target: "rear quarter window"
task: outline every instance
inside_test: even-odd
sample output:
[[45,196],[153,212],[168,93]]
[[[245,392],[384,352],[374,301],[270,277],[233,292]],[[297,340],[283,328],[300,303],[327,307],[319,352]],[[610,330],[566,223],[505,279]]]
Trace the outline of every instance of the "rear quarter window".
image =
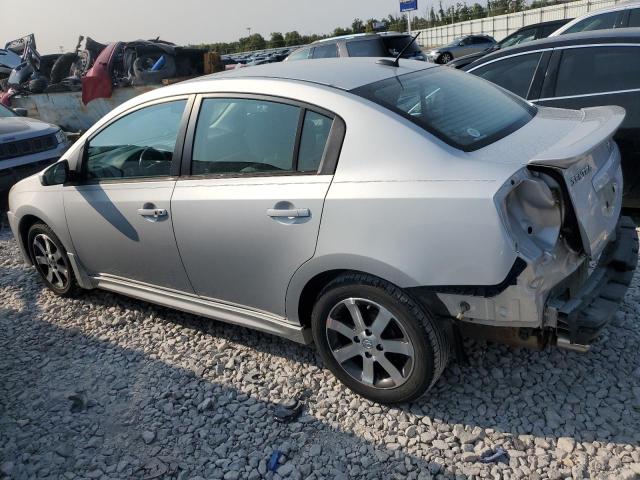
[[351,57],[382,57],[389,56],[388,50],[386,51],[381,39],[375,38],[374,39],[351,41],[346,43],[346,47],[350,58]]
[[372,101],[400,115],[449,144],[463,151],[473,151],[503,138],[528,123],[535,114],[536,108],[521,99],[502,90],[490,83],[463,72],[444,67],[435,67],[376,82],[357,88],[351,92]]

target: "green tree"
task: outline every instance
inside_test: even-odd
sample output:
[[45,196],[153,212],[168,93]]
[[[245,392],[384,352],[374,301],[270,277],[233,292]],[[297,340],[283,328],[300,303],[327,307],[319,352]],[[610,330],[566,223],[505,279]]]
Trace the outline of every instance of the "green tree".
[[353,34],[364,33],[366,29],[364,22],[361,19],[357,18],[352,22],[351,30],[352,29]]
[[302,44],[302,40],[300,34],[296,31],[286,32],[284,38],[286,46],[294,46]]
[[347,35],[351,34],[351,30],[339,27],[338,27],[334,29],[332,36],[336,37],[339,36]]
[[280,48],[285,46],[285,40],[283,35],[279,32],[272,32],[271,35],[269,42],[269,48]]

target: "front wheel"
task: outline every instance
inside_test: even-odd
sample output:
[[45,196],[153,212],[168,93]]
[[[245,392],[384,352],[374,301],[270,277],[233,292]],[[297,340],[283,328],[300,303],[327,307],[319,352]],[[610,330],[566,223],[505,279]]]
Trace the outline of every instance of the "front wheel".
[[448,63],[453,60],[453,57],[451,53],[446,52],[442,54],[441,55],[438,60],[438,63],[443,64],[443,65]]
[[46,286],[56,294],[63,297],[71,296],[77,293],[78,289],[70,262],[64,247],[56,235],[46,224],[40,223],[36,223],[29,229],[28,236],[28,246],[30,255],[34,265]]
[[346,274],[331,282],[321,293],[312,313],[312,330],[315,343],[325,364],[339,380],[356,393],[373,401],[384,403],[398,403],[416,399],[428,390],[440,376],[448,361],[449,349],[445,335],[430,315],[400,289],[378,278],[362,274]]

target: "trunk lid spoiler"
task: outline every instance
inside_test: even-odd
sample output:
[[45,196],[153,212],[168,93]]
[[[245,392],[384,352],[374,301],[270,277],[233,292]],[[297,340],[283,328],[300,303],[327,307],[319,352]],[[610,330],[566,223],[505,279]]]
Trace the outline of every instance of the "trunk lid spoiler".
[[612,138],[625,117],[625,109],[615,106],[601,106],[581,110],[581,118],[576,122],[576,126],[551,147],[537,154],[529,161],[529,165],[534,166],[550,167],[560,172],[564,179],[576,216],[585,252],[592,257],[597,257],[614,234],[621,208],[623,184],[619,150]]

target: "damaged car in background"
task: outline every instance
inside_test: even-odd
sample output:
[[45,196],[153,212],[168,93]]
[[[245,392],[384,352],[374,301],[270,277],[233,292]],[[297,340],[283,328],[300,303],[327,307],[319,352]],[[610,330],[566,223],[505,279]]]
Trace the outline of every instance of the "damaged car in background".
[[451,356],[462,350],[461,335],[538,348],[553,346],[585,351],[615,314],[636,269],[639,244],[634,224],[620,213],[623,184],[619,150],[612,138],[626,114],[619,106],[603,106],[576,111],[535,106],[489,82],[451,68],[410,60],[343,58],[288,62],[240,69],[151,91],[117,108],[96,124],[54,166],[17,184],[10,192],[9,222],[27,264],[33,265],[50,291],[68,297],[84,289],[101,288],[200,315],[315,344],[326,366],[351,390],[374,401],[390,403],[415,400],[437,381]]
[[[30,116],[52,123],[61,124],[67,131],[84,131],[108,111],[133,97],[164,84],[174,82],[224,69],[219,57],[206,69],[204,60],[207,53],[198,48],[178,46],[160,39],[105,43],[98,42],[89,37],[80,36],[74,50],[63,54],[40,55],[37,50],[34,35],[30,35],[8,43],[0,53],[0,103],[8,107],[26,108]],[[54,97],[45,94],[54,94],[61,94]],[[95,99],[103,101],[92,104]],[[3,72],[8,72],[3,79]]]

